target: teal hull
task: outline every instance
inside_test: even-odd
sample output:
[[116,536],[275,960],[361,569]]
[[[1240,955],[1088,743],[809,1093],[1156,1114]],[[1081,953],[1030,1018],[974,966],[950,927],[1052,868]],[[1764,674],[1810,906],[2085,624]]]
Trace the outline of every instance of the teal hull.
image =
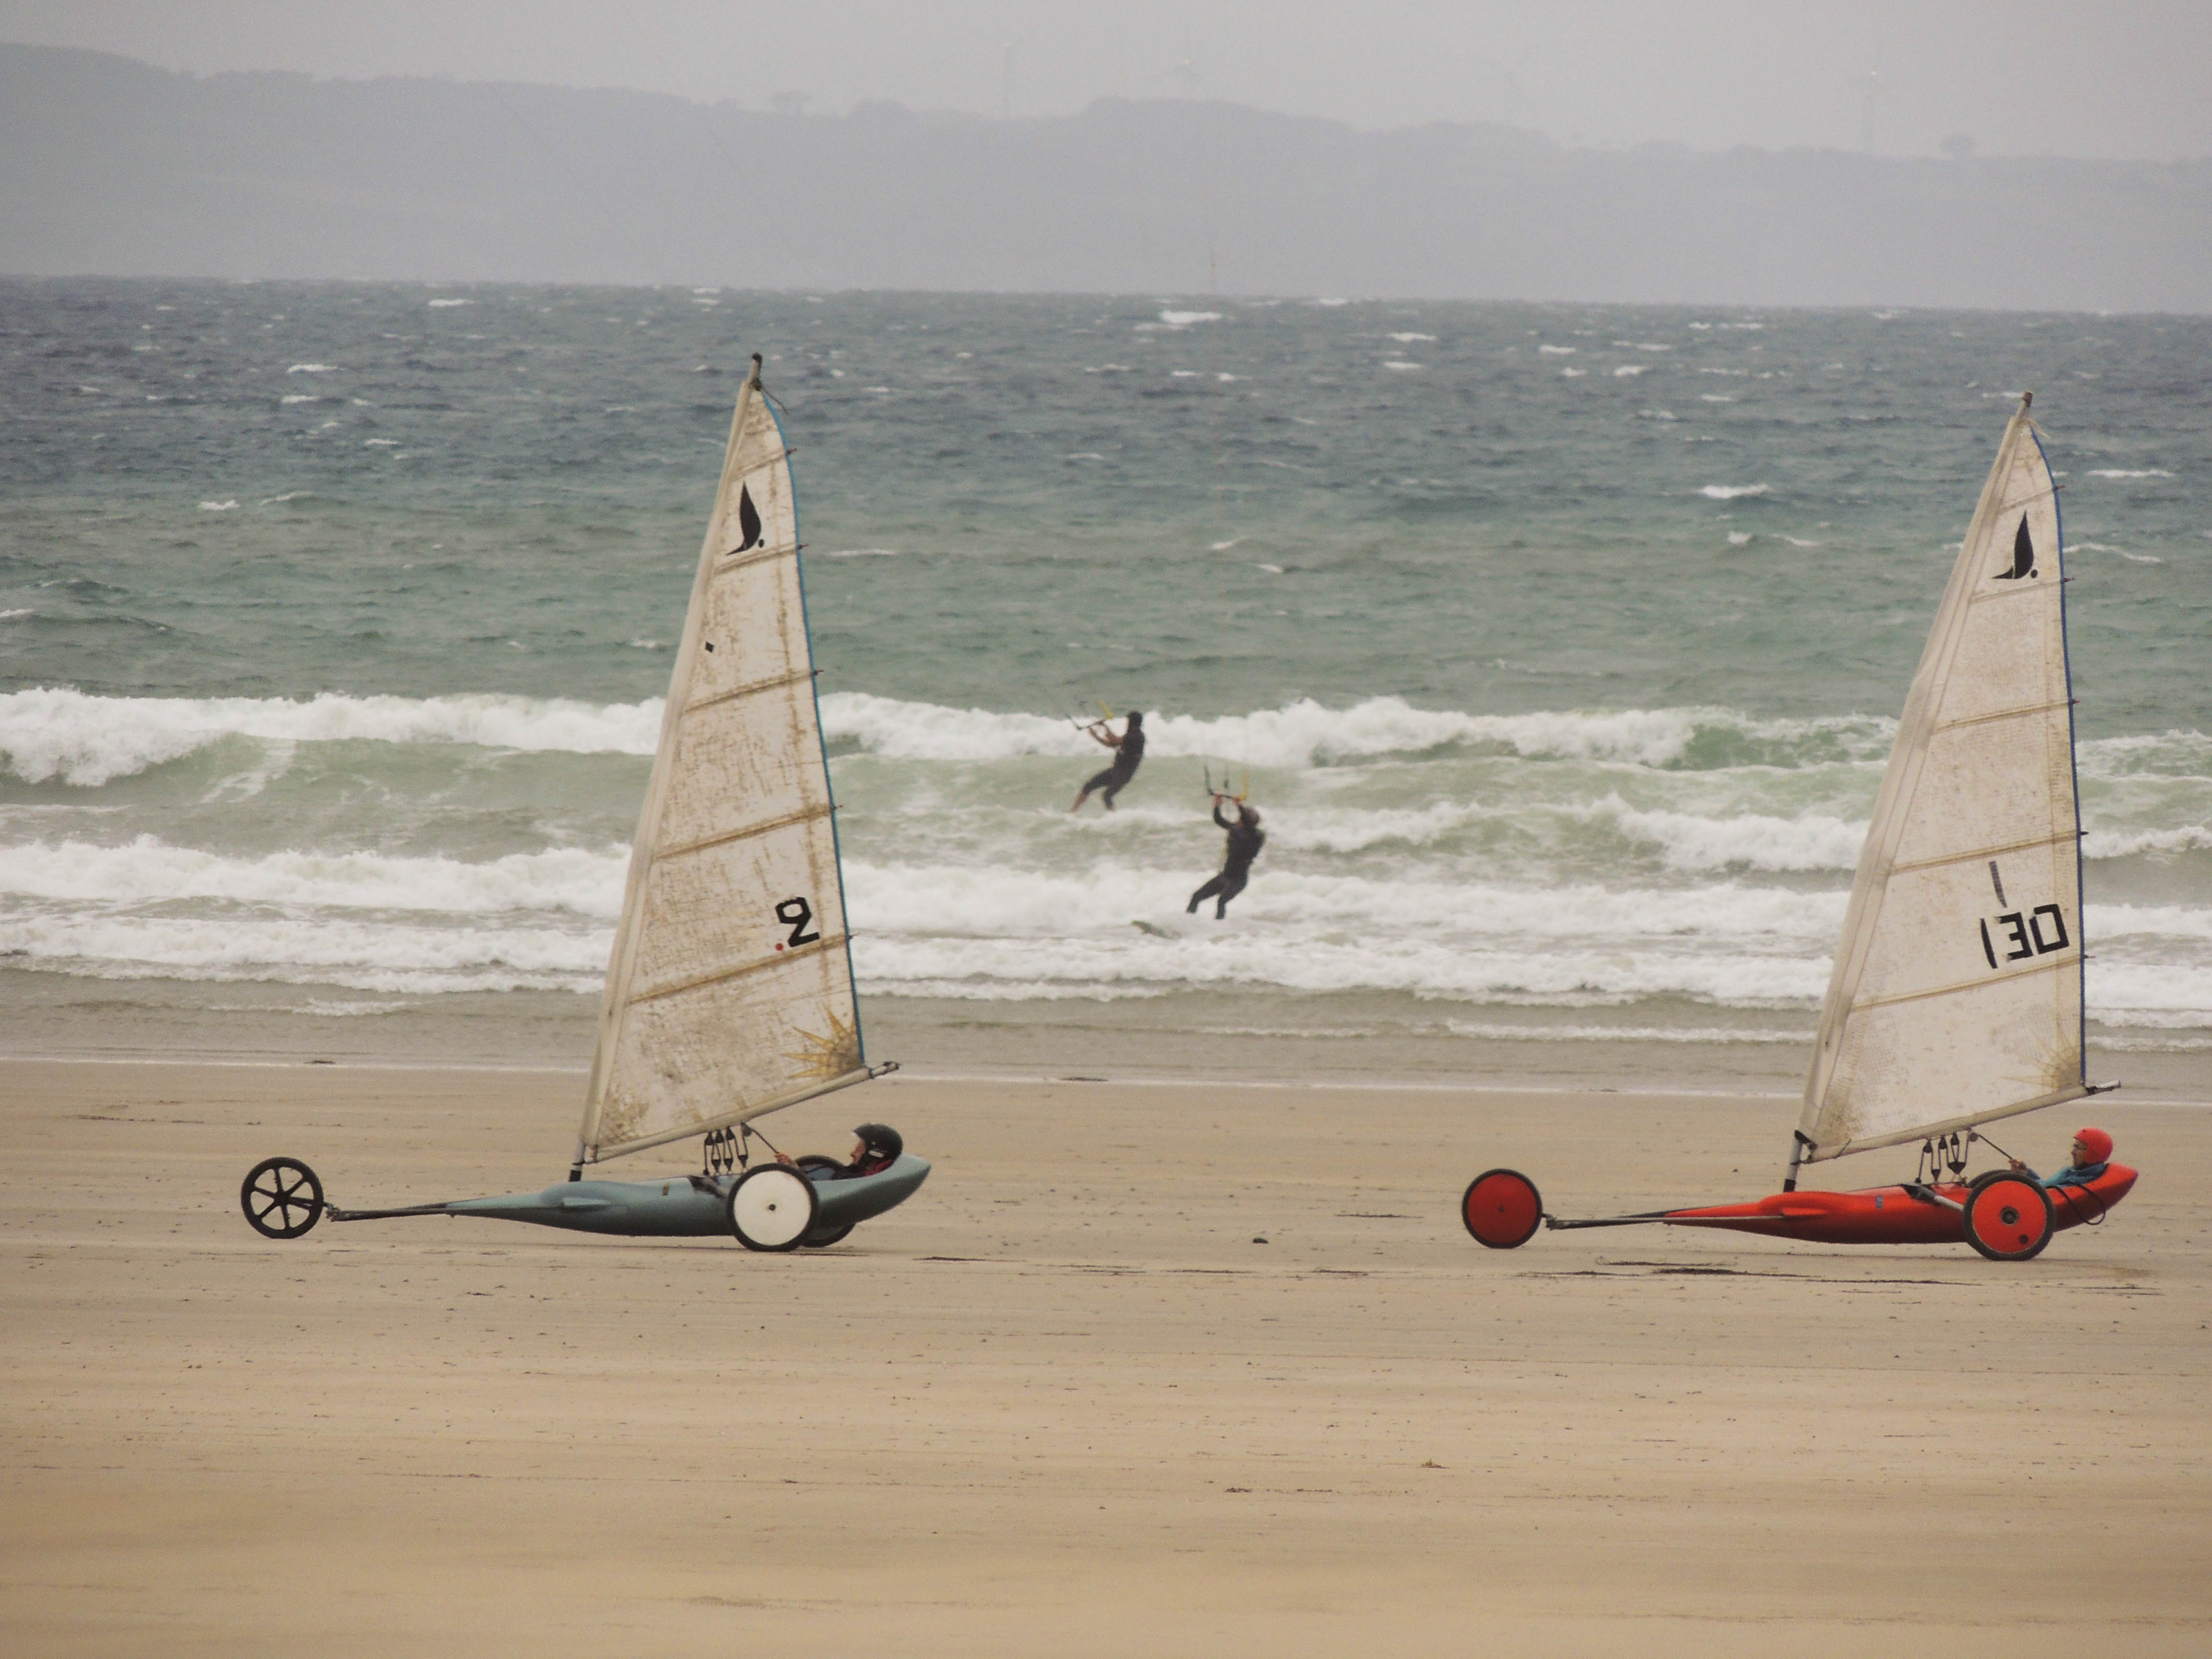
[[[726,1206],[736,1173],[678,1176],[642,1182],[567,1181],[537,1192],[453,1201],[404,1212],[485,1217],[587,1232],[632,1237],[731,1237]],[[807,1172],[816,1191],[817,1217],[807,1243],[837,1234],[896,1206],[921,1187],[932,1168],[926,1160],[904,1153],[887,1169],[872,1176],[838,1180],[830,1170]],[[374,1218],[370,1212],[350,1217],[339,1211],[332,1218]]]

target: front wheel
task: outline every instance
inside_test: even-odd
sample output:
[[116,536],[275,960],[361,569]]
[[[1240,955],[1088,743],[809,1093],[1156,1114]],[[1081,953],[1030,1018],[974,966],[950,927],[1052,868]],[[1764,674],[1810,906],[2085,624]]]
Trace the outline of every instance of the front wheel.
[[266,1238],[289,1240],[303,1236],[320,1221],[325,1206],[319,1179],[310,1168],[295,1158],[279,1157],[265,1159],[251,1170],[240,1186],[240,1206],[250,1225]]
[[735,1238],[750,1251],[787,1252],[796,1248],[813,1225],[817,1205],[811,1181],[788,1164],[773,1164],[756,1166],[732,1186],[726,1201],[726,1215]]
[[1469,1234],[1486,1248],[1510,1250],[1524,1243],[1535,1233],[1542,1217],[1540,1197],[1533,1182],[1516,1170],[1500,1168],[1486,1171],[1470,1182],[1462,1197],[1462,1218]]
[[1986,1259],[2002,1261],[2025,1261],[2042,1252],[2054,1231],[2049,1195],[2034,1177],[2008,1170],[1987,1172],[1972,1182],[1964,1207],[1964,1227],[1967,1242]]

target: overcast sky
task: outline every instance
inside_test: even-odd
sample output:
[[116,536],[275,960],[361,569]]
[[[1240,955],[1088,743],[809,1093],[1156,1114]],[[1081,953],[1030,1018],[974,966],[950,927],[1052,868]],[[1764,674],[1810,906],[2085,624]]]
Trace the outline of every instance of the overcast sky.
[[1098,97],[1205,96],[1379,129],[1437,120],[1504,122],[1574,144],[1620,145],[1667,139],[1698,148],[1812,146],[1929,155],[1955,134],[1972,137],[1978,152],[2161,160],[2212,155],[2212,0],[366,0],[323,6],[296,0],[0,0],[0,40],[94,47],[197,73],[275,68],[353,79],[390,74],[635,88],[765,108],[776,93],[804,94],[821,113],[884,98],[916,108],[1026,116],[1073,113]]

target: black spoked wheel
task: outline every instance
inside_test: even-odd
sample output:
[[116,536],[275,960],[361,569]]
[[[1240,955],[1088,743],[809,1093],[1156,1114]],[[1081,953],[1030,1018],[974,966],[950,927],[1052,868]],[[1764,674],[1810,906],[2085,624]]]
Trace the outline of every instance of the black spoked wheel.
[[280,1157],[269,1158],[254,1166],[240,1186],[240,1206],[250,1225],[266,1238],[287,1240],[304,1236],[322,1218],[325,1208],[322,1186],[313,1170],[297,1159]]
[[1967,1243],[1987,1259],[2002,1261],[2025,1261],[2039,1255],[2048,1243],[2054,1227],[2050,1196],[2033,1176],[2006,1170],[1987,1172],[1972,1183],[1964,1208],[1964,1229]]

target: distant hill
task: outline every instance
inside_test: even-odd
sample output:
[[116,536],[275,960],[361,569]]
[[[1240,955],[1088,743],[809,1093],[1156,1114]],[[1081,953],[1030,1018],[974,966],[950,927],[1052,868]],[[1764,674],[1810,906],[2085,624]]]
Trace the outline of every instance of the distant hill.
[[7,273],[705,283],[769,288],[1261,294],[2199,312],[2212,310],[2212,161],[2157,164],[2027,158],[1889,161],[1829,151],[1572,150],[1501,127],[1436,125],[1379,133],[1212,102],[1102,100],[1076,117],[1002,121],[866,105],[843,116],[779,116],[647,94],[396,78],[353,83],[275,73],[191,77],[100,52],[0,46],[0,270]]

